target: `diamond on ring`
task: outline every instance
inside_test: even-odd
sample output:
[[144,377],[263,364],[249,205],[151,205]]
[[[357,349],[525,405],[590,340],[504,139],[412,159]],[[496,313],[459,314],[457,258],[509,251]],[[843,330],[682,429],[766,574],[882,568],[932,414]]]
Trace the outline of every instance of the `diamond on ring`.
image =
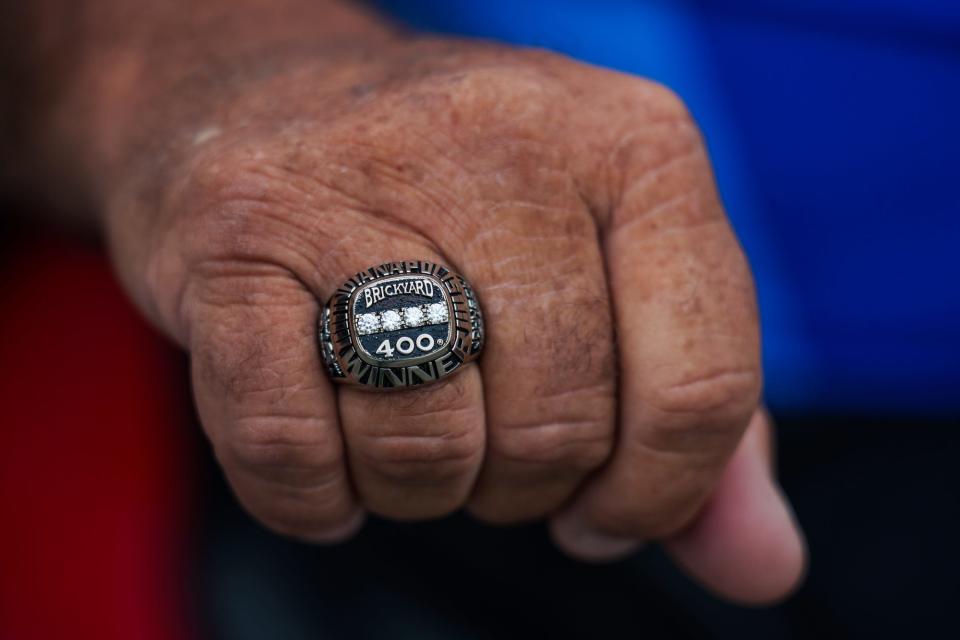
[[426,314],[427,318],[431,324],[437,324],[446,322],[448,319],[448,311],[447,306],[441,303],[434,303],[426,306]]
[[400,314],[395,310],[388,310],[382,313],[381,325],[384,331],[394,331],[403,328],[403,320]]
[[366,313],[357,317],[357,331],[362,335],[368,335],[376,332],[380,330],[381,323],[377,313]]
[[425,315],[420,307],[408,307],[403,310],[404,323],[408,327],[418,327],[425,324]]

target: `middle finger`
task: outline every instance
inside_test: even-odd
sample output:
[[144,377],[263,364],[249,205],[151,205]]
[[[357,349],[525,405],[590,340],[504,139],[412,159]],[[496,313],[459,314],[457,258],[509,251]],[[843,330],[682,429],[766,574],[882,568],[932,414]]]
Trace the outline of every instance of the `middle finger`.
[[561,201],[547,205],[522,203],[500,206],[464,254],[463,265],[476,285],[488,319],[486,351],[482,359],[487,427],[487,454],[469,508],[479,518],[495,522],[512,522],[538,518],[553,511],[568,499],[585,475],[605,461],[612,448],[616,408],[615,362],[612,324],[603,263],[590,213]]

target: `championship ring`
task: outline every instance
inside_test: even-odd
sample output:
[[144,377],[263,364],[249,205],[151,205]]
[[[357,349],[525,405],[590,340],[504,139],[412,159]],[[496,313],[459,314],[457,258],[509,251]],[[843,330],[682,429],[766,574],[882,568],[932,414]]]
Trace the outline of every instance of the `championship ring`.
[[321,354],[330,376],[337,382],[358,384],[378,389],[400,388],[431,383],[451,374],[479,356],[484,344],[483,318],[475,293],[463,277],[436,263],[420,261],[386,263],[357,273],[337,290],[323,309],[319,321],[319,337]]

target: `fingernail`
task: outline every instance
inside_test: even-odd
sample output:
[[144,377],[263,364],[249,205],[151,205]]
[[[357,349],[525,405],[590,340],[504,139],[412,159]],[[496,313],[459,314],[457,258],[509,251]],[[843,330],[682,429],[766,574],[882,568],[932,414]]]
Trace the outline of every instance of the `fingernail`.
[[562,551],[575,558],[587,561],[612,561],[621,559],[633,553],[643,546],[643,542],[634,538],[614,536],[601,532],[587,525],[580,517],[573,515],[561,515],[554,519],[551,525],[551,532],[555,542]]

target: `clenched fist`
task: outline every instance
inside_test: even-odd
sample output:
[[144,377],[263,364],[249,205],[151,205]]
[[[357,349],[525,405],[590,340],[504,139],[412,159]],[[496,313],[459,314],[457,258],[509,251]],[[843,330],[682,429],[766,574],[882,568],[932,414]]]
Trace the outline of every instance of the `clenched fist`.
[[[749,268],[718,199],[703,141],[680,100],[662,86],[551,54],[461,41],[420,39],[398,34],[347,6],[289,2],[269,6],[207,3],[187,22],[161,10],[149,27],[175,35],[151,40],[123,20],[98,24],[97,45],[71,81],[48,126],[63,148],[84,150],[85,168],[75,179],[99,211],[120,278],[141,309],[191,355],[194,394],[202,423],[240,503],[270,529],[306,540],[332,543],[356,532],[366,512],[403,521],[436,518],[461,509],[495,524],[547,519],[559,547],[586,560],[620,557],[644,541],[662,540],[681,565],[713,589],[737,601],[765,601],[785,595],[802,574],[804,545],[771,475],[769,425],[758,406],[761,388],[757,310]],[[368,266],[398,260],[424,260],[449,265],[471,281],[486,313],[486,349],[481,361],[434,385],[388,393],[334,386],[325,375],[317,344],[318,310],[343,280]]]

